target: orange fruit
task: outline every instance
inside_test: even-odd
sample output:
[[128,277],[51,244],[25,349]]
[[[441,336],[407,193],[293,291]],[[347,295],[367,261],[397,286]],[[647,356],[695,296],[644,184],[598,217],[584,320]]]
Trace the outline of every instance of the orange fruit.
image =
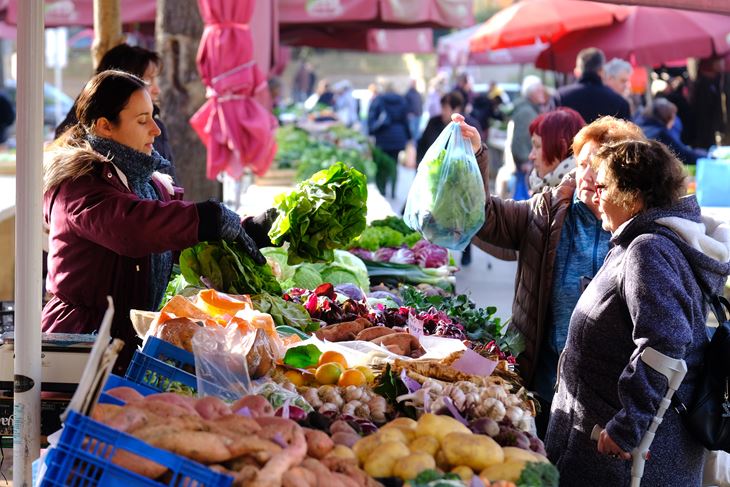
[[368,366],[361,365],[353,368],[363,373],[365,377],[367,382],[370,383],[374,381],[375,377],[373,372]]
[[339,379],[343,372],[343,367],[338,362],[331,362],[329,363],[324,363],[317,368],[315,374],[315,378],[319,384],[325,385],[330,384],[337,384]]
[[359,370],[355,369],[350,369],[344,371],[339,378],[338,383],[339,387],[346,387],[351,385],[356,386],[362,386],[366,384],[367,380],[365,374]]
[[348,365],[344,355],[338,352],[334,351],[326,351],[322,353],[319,359],[318,364],[319,365],[330,363],[338,363],[342,365],[343,369],[347,369]]
[[305,379],[302,373],[298,371],[294,370],[287,370],[284,374],[285,378],[290,382],[299,388],[305,384]]

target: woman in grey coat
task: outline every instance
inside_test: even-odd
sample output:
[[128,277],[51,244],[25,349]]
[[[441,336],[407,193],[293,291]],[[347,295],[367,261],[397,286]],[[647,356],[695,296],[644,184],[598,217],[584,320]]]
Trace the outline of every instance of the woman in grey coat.
[[[695,196],[682,197],[685,191],[685,179],[682,165],[660,142],[626,141],[605,146],[597,152],[592,164],[597,169],[596,193],[604,229],[612,233],[612,246],[602,267],[581,296],[572,315],[565,350],[559,365],[558,389],[553,403],[546,441],[548,456],[561,472],[561,486],[625,486],[630,484],[631,450],[637,447],[667,390],[667,379],[639,359],[641,352],[649,346],[670,357],[686,360],[688,372],[677,394],[686,401],[692,396],[708,341],[706,330],[707,310],[702,293],[719,293],[730,271],[730,225],[701,216]],[[684,428],[676,411],[670,407],[658,428],[645,469],[642,486],[701,486],[704,449]],[[594,425],[604,428],[597,444],[589,438]]]

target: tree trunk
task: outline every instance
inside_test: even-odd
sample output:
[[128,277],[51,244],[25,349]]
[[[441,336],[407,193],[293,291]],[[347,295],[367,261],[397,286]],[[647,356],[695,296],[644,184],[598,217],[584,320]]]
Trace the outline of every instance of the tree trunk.
[[203,31],[203,26],[196,0],[158,0],[156,29],[157,33],[157,48],[162,60],[163,68],[159,81],[161,91],[160,104],[162,119],[167,127],[174,158],[178,182],[185,190],[185,199],[196,201],[212,198],[221,199],[221,183],[206,179],[206,149],[188,122],[189,119],[205,101],[205,88],[200,79],[195,61],[199,42]]
[[124,42],[124,37],[122,33],[122,29],[120,13],[120,0],[94,0],[93,6],[94,10],[94,37],[91,50],[93,66],[95,69],[104,55],[108,50]]

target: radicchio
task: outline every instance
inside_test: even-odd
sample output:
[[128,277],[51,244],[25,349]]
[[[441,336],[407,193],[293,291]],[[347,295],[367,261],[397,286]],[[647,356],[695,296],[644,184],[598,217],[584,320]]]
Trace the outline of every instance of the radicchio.
[[371,261],[376,260],[372,251],[366,249],[360,248],[351,248],[353,249],[349,249],[349,252],[358,257],[365,260],[369,260]]
[[412,249],[415,255],[415,260],[421,267],[428,268],[436,268],[448,264],[448,250],[425,240],[421,240],[412,247]]
[[374,254],[374,260],[380,262],[389,262],[392,255],[396,252],[396,248],[384,247],[377,250]]
[[390,256],[389,262],[395,263],[406,264],[416,264],[416,257],[414,252],[406,247],[398,248],[395,253]]

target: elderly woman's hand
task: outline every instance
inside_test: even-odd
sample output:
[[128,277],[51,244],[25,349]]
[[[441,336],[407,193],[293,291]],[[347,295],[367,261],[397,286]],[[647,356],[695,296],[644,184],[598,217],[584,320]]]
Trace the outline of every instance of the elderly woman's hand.
[[458,113],[454,113],[451,117],[452,121],[460,126],[462,133],[464,137],[470,140],[474,154],[480,149],[481,145],[481,137],[479,131],[474,127],[467,124],[465,120],[464,116]]
[[624,460],[631,460],[631,454],[622,450],[612,439],[609,435],[605,429],[603,429],[600,434],[598,442],[598,450],[599,452],[616,458],[620,458]]

